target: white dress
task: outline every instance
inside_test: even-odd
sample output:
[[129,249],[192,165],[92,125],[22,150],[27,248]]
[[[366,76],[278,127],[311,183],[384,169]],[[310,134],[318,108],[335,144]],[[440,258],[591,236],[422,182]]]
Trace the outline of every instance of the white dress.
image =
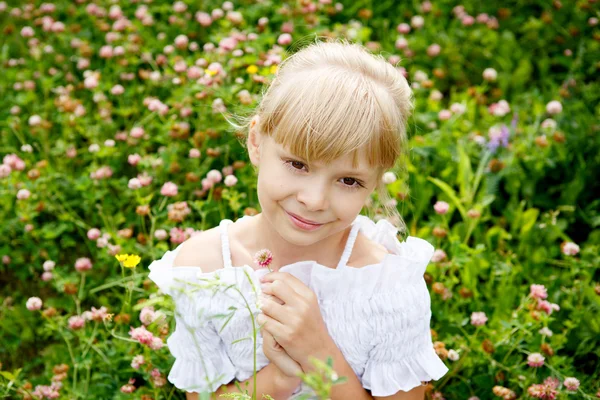
[[[438,380],[449,370],[434,351],[430,330],[430,297],[423,275],[434,250],[433,245],[422,239],[409,236],[405,242],[398,242],[396,228],[385,219],[375,223],[366,216],[358,216],[354,222],[342,257],[336,269],[323,266],[314,261],[301,261],[281,267],[279,271],[290,273],[305,283],[317,296],[322,314],[330,335],[365,388],[371,391],[371,396],[390,396],[401,390],[408,391],[425,381]],[[248,305],[256,318],[259,312],[256,295],[261,292],[259,278],[269,272],[265,269],[254,270],[251,266],[232,266],[227,228],[232,221],[224,220],[220,223],[224,268],[204,274],[198,265],[172,267],[181,245],[150,265],[149,278],[157,284],[161,291],[171,296],[175,303],[176,328],[166,342],[175,362],[167,379],[178,388],[190,392],[214,392],[222,385],[237,380],[241,382],[250,378],[253,373],[253,352],[252,327]],[[382,262],[358,268],[348,267],[347,263],[359,230],[371,240],[384,246],[389,252]],[[257,334],[257,372],[269,363],[262,350],[262,337],[259,330]],[[302,383],[291,398],[313,392]],[[244,294],[247,304],[240,294]]]

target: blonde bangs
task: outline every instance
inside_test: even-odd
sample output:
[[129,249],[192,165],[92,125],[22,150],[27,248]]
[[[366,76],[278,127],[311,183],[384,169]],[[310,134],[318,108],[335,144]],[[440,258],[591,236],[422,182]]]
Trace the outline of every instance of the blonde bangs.
[[403,129],[401,116],[396,109],[394,100],[382,86],[358,72],[333,66],[323,66],[313,69],[293,72],[293,79],[284,79],[282,84],[273,87],[267,101],[262,103],[260,130],[293,153],[309,162],[316,161],[327,163],[347,154],[352,154],[354,167],[357,167],[361,151],[364,151],[369,165],[375,168],[387,169],[392,168],[403,147],[402,138],[397,132]]

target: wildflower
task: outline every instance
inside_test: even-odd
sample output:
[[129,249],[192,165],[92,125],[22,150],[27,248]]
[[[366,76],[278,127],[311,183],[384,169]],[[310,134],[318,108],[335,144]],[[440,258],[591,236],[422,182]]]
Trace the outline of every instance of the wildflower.
[[452,113],[450,110],[444,109],[438,113],[438,118],[443,121],[450,119],[452,117]]
[[392,172],[389,172],[389,171],[383,174],[382,180],[384,184],[390,184],[396,181],[397,179],[396,175]]
[[206,178],[214,184],[219,183],[222,179],[222,175],[220,171],[216,170],[212,170],[208,172]]
[[550,337],[554,334],[553,333],[548,327],[543,327],[543,328],[539,330],[539,333],[544,336]]
[[505,100],[500,100],[500,101],[496,103],[492,103],[488,108],[489,112],[493,115],[495,116],[502,117],[509,113],[510,112],[510,108],[509,103]]
[[560,383],[559,379],[555,377],[549,377],[545,379],[543,384],[548,387],[553,389],[557,389],[559,387]]
[[254,261],[259,267],[260,268],[268,268],[272,273],[272,269],[269,266],[272,262],[273,259],[271,251],[267,249],[263,249],[254,254]]
[[152,307],[145,307],[141,310],[140,315],[140,321],[146,326],[151,324],[155,319],[155,315],[154,308]]
[[249,74],[256,74],[258,71],[258,67],[255,65],[251,65],[247,67],[246,72]]
[[178,193],[178,188],[176,184],[171,182],[166,182],[163,186],[160,191],[161,195],[169,197],[173,197],[177,195]]
[[155,231],[154,236],[157,240],[163,240],[167,238],[168,237],[168,233],[163,229],[159,229]]
[[488,319],[485,313],[486,312],[473,312],[471,316],[471,324],[475,326],[479,326],[484,325],[487,321]]
[[131,178],[128,182],[128,188],[132,190],[140,189],[143,186],[138,178]]
[[564,381],[563,383],[565,387],[568,391],[577,391],[580,385],[580,381],[576,378],[572,377],[567,377]]
[[535,299],[543,299],[547,298],[547,293],[546,289],[544,285],[532,284],[530,287],[530,296]]
[[464,114],[466,110],[466,106],[464,104],[458,103],[453,103],[450,108],[450,111],[455,114],[460,115]]
[[188,207],[187,202],[183,201],[184,202],[179,202],[172,204],[168,205],[168,219],[175,222],[182,222],[187,215],[191,213],[191,209]]
[[428,56],[433,57],[434,57],[440,54],[441,50],[441,46],[438,44],[434,43],[429,46],[426,51]]
[[555,389],[542,384],[534,384],[529,387],[527,391],[530,396],[535,398],[546,399],[556,399],[557,392]]
[[551,101],[546,105],[546,109],[547,113],[553,115],[561,113],[563,108],[562,109],[562,104],[558,101]]
[[38,115],[33,115],[29,117],[28,122],[30,126],[37,126],[41,124],[42,122],[42,118]]
[[20,33],[23,38],[28,38],[33,37],[35,33],[33,29],[29,26],[26,26],[22,28]]
[[184,49],[188,46],[189,42],[189,38],[185,35],[181,34],[176,37],[174,42],[176,47],[180,49]]
[[144,129],[141,127],[133,127],[130,132],[130,136],[134,138],[141,138],[145,133]]
[[277,40],[277,43],[282,46],[286,46],[292,43],[292,36],[288,33],[284,33],[280,35]]
[[238,181],[238,179],[233,175],[229,175],[225,178],[224,182],[226,186],[231,187],[235,185]]
[[31,193],[29,190],[25,189],[21,189],[17,192],[17,196],[16,196],[18,200],[24,200],[29,198],[31,194]]
[[459,356],[458,352],[457,352],[453,349],[452,349],[448,351],[448,359],[452,360],[450,361],[455,361],[459,360],[460,356]]
[[139,367],[145,363],[145,360],[143,355],[138,355],[134,357],[131,363],[132,368],[137,369],[141,368]]
[[150,341],[149,347],[153,350],[157,350],[161,349],[164,345],[164,343],[161,338],[157,337],[153,337],[151,343]]
[[442,215],[447,213],[449,209],[449,205],[447,202],[441,201],[437,201],[434,206],[434,211],[435,209],[436,213]]
[[141,260],[141,258],[137,255],[119,254],[114,257],[125,267],[128,268],[134,268],[138,265]]
[[550,315],[554,311],[559,311],[561,307],[557,304],[551,303],[545,300],[538,299],[537,309],[540,310],[544,311],[546,314]]
[[531,367],[539,367],[543,366],[545,358],[539,353],[533,353],[528,356],[527,361],[528,365]]
[[494,152],[500,146],[504,147],[508,147],[508,140],[510,133],[508,128],[506,125],[502,125],[500,128],[496,127],[491,127],[488,132],[488,135],[490,139],[487,146],[490,151]]
[[576,244],[572,242],[567,242],[562,245],[562,250],[563,254],[570,256],[573,256],[579,253],[580,249],[580,247]]
[[91,269],[93,265],[90,259],[86,257],[81,257],[83,258],[78,258],[75,263],[75,269],[79,272],[83,272]]
[[495,69],[491,68],[486,68],[483,72],[483,79],[487,81],[495,81],[497,78],[497,72]]
[[135,379],[131,378],[133,379],[130,379],[128,384],[122,386],[120,390],[123,393],[129,394],[134,392],[136,389],[136,388],[133,384],[135,381]]
[[441,249],[436,249],[431,259],[431,261],[436,263],[444,260],[447,258],[447,254]]
[[123,86],[119,84],[117,84],[111,88],[111,94],[115,95],[119,95],[123,94],[125,90]]
[[494,386],[492,390],[495,396],[501,397],[506,400],[509,400],[516,399],[516,393],[513,391],[507,388],[500,386]]
[[129,334],[132,338],[142,344],[149,345],[151,344],[154,338],[153,334],[144,327],[146,326],[140,326],[142,327],[135,328],[131,327]]
[[411,18],[411,26],[416,29],[420,29],[424,26],[424,22],[425,22],[423,17],[419,15],[416,15]]
[[85,323],[85,319],[81,316],[71,316],[68,321],[68,325],[70,329],[75,330],[81,329],[84,325]]
[[157,368],[156,368],[151,371],[151,375],[153,382],[156,387],[161,387],[165,385],[166,383],[166,379],[165,379]]
[[41,309],[43,303],[41,299],[38,297],[32,297],[27,300],[26,305],[27,309],[30,311],[36,311]]
[[468,209],[467,216],[470,218],[475,219],[480,217],[481,216],[481,212],[479,210],[475,209],[470,209],[469,211]]

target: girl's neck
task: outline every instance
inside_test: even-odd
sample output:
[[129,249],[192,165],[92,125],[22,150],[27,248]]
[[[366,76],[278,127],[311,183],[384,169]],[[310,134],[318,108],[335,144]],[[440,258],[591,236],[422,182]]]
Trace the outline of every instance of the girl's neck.
[[351,227],[315,243],[310,245],[304,246],[296,245],[288,242],[281,237],[266,218],[261,213],[252,218],[253,225],[251,242],[247,244],[253,249],[248,249],[251,253],[266,248],[272,252],[273,256],[273,262],[270,267],[274,270],[277,270],[283,266],[292,264],[300,261],[313,260],[322,265],[332,268],[336,268],[340,258],[341,258]]

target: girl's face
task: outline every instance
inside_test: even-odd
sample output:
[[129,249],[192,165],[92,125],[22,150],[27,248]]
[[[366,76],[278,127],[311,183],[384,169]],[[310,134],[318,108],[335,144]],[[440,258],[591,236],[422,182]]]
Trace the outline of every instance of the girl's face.
[[292,154],[270,137],[257,134],[252,132],[248,140],[249,153],[252,163],[259,168],[258,177],[258,196],[263,215],[282,238],[290,243],[300,246],[305,246],[313,244],[345,229],[352,223],[361,210],[366,200],[377,184],[378,171],[368,166],[365,154],[361,153],[359,167],[353,170],[351,155],[338,158],[329,164],[315,163],[308,165],[306,161]]

